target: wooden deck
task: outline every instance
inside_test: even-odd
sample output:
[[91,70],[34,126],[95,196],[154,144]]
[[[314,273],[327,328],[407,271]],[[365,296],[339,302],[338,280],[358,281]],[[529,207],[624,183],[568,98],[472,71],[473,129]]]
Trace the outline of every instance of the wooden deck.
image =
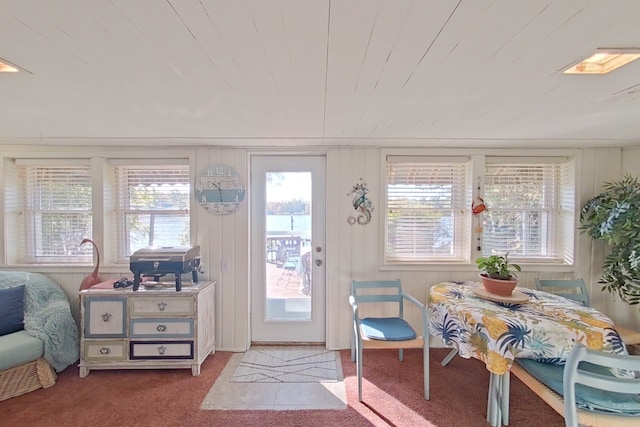
[[294,270],[288,270],[282,267],[278,267],[274,264],[268,262],[266,265],[267,287],[267,297],[275,298],[290,297],[306,297],[300,290],[300,285],[301,279],[299,274]]

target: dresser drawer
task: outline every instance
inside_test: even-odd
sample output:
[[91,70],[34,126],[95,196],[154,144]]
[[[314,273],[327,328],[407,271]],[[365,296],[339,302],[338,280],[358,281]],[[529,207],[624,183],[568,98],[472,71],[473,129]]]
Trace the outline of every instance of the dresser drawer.
[[194,348],[193,341],[130,341],[130,359],[193,359],[193,352]]
[[89,297],[85,299],[85,316],[84,333],[86,338],[93,338],[126,337],[126,298]]
[[129,328],[130,326],[130,337],[139,338],[157,338],[161,337],[170,338],[192,338],[194,335],[194,320],[191,318],[184,318],[182,319],[130,319]]
[[110,360],[127,360],[127,348],[126,341],[111,341],[98,340],[94,341],[84,341],[84,359],[87,361]]
[[194,298],[190,297],[172,297],[161,298],[163,297],[134,297],[130,298],[130,316],[152,316],[157,317],[160,315],[181,315],[190,316],[195,314],[195,305]]

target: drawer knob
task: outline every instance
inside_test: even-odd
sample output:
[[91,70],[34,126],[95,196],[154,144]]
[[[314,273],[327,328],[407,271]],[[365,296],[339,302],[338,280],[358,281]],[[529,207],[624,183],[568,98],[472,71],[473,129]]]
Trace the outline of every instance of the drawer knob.
[[99,351],[101,355],[106,355],[110,353],[111,349],[107,347],[102,347]]
[[102,318],[104,322],[109,322],[109,321],[112,316],[111,314],[107,312],[107,313],[102,314]]
[[163,324],[161,324],[157,326],[157,331],[159,332],[163,332],[167,330],[167,326]]
[[157,305],[160,311],[165,311],[166,306],[167,308],[167,303],[166,303],[163,301],[157,304]]
[[167,348],[168,347],[162,346],[158,347],[157,348],[157,349],[160,355],[163,355],[165,352]]

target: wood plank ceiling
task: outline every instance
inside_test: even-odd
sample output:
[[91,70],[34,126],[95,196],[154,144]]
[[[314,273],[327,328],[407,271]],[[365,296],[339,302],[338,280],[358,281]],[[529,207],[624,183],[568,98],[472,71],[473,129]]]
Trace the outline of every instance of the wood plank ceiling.
[[605,76],[563,76],[561,69],[603,47],[640,47],[640,2],[636,0],[590,0],[269,0],[0,0],[0,57],[29,71],[0,76],[0,143],[49,142],[78,144],[135,142],[139,143],[240,146],[316,145],[483,146],[640,146],[640,60]]

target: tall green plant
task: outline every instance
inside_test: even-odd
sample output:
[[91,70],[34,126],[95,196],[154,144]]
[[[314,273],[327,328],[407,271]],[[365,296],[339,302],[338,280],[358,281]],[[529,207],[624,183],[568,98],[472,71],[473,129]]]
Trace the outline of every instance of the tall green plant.
[[640,303],[640,184],[637,178],[626,174],[621,181],[607,182],[603,185],[604,192],[586,202],[581,211],[580,219],[581,231],[593,239],[602,241],[611,246],[611,252],[606,256],[603,268],[603,274],[599,282],[603,285],[602,289],[618,295],[625,302],[632,305]]

